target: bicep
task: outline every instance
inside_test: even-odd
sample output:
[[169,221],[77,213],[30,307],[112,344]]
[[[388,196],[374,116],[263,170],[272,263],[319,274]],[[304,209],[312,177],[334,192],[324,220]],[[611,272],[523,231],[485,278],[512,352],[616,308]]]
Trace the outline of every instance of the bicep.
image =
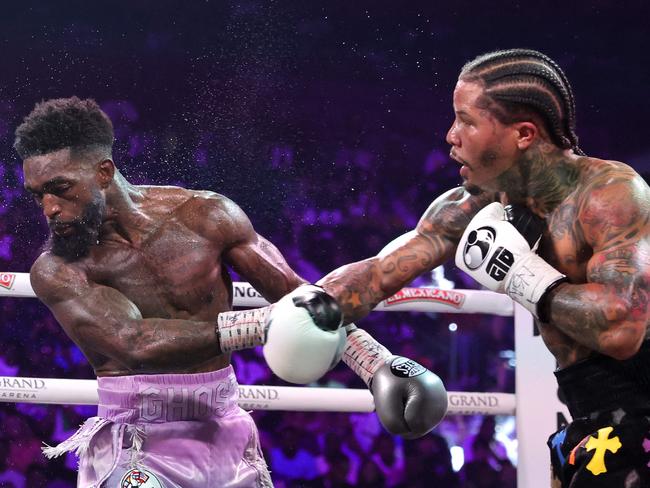
[[285,259],[275,246],[264,238],[256,233],[248,217],[240,207],[226,197],[220,196],[214,196],[204,201],[202,218],[199,226],[201,234],[222,249],[222,258],[225,264],[229,265],[267,299],[273,302],[280,298],[304,282],[288,265]]
[[225,261],[239,274],[248,280],[254,288],[270,301],[274,302],[304,282],[289,266],[280,251],[268,240],[253,232],[248,238],[230,248],[224,255]]
[[614,246],[596,250],[589,262],[587,268],[587,283],[604,287],[610,296],[615,298],[612,303],[618,302],[621,315],[625,315],[628,319],[638,323],[644,328],[648,320],[650,272],[650,239],[646,238],[629,241],[623,241]]

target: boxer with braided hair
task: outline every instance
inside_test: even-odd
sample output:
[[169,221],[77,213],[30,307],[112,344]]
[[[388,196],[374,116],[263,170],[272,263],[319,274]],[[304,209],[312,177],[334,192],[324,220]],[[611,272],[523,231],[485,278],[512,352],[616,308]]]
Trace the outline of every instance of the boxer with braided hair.
[[574,421],[549,439],[555,487],[650,487],[650,309],[650,189],[638,173],[624,163],[586,156],[579,148],[575,128],[575,104],[570,84],[561,69],[548,56],[532,50],[514,49],[483,54],[463,66],[453,96],[455,118],[447,135],[451,158],[459,163],[464,186],[447,191],[429,206],[414,230],[396,239],[375,257],[341,267],[321,279],[318,283],[339,302],[345,321],[355,321],[422,273],[428,272],[454,256],[457,266],[489,289],[509,295],[533,314],[542,337],[560,367],[555,375]]

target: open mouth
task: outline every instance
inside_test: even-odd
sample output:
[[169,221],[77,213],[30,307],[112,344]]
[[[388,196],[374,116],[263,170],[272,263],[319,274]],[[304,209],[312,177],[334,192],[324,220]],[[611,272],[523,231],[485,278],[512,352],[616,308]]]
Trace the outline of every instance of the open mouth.
[[467,179],[471,170],[471,167],[463,160],[455,155],[453,151],[450,151],[450,155],[449,153],[450,158],[462,165],[459,172],[462,179]]
[[469,165],[463,160],[457,156],[455,155],[453,151],[450,151],[449,156],[450,158],[464,166],[469,167]]

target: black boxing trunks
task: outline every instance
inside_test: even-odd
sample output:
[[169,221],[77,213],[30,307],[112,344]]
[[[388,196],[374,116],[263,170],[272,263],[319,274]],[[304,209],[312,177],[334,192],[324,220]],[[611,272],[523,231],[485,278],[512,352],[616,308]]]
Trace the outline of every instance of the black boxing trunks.
[[569,425],[550,436],[548,441],[554,477],[566,488],[618,488],[633,488],[650,487],[650,341],[646,340],[636,355],[628,360],[621,361],[599,354],[556,372],[561,398],[565,401],[574,420]]

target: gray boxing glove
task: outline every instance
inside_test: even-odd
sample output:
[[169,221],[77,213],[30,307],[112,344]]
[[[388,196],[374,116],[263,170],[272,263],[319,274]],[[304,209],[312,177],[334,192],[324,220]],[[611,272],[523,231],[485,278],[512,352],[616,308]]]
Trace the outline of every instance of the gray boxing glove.
[[376,411],[384,427],[390,432],[408,439],[418,438],[430,432],[444,417],[447,411],[448,403],[446,390],[440,378],[428,369],[413,360],[399,356],[392,356],[375,372],[370,387],[374,399]]
[[440,378],[432,372],[418,363],[405,357],[395,356],[366,332],[352,325],[347,327],[348,336],[343,361],[361,377],[368,386],[373,395],[376,411],[384,428],[391,433],[409,439],[417,438],[429,433],[444,417],[448,408],[447,392]]

